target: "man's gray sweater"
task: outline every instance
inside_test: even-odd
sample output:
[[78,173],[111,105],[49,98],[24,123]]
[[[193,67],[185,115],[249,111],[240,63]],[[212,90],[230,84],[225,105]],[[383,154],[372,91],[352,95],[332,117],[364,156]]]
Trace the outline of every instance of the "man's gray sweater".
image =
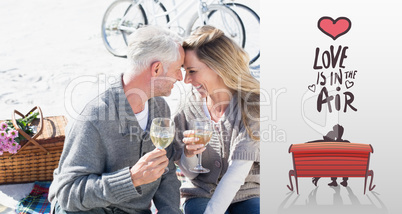
[[[179,191],[180,183],[176,177],[173,159],[169,163],[170,171],[154,182],[136,187],[132,183],[129,169],[145,154],[155,148],[151,141],[149,134],[150,122],[154,117],[170,117],[170,110],[164,99],[156,97],[149,100],[149,113],[148,122],[145,132],[140,126],[127,100],[120,80],[103,93],[88,103],[80,115],[69,123],[66,129],[66,138],[63,152],[60,159],[59,166],[54,172],[54,180],[50,186],[49,199],[54,207],[55,200],[66,211],[85,211],[108,207],[114,210],[121,210],[128,213],[150,213],[151,199],[160,213],[182,213],[179,209],[180,201]],[[171,145],[166,149],[169,159],[173,156],[173,149]]]

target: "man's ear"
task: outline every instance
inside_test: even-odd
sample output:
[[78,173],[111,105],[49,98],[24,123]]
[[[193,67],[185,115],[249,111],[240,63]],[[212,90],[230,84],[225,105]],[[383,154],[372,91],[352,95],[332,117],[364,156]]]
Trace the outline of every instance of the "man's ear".
[[163,67],[161,62],[159,61],[157,61],[151,64],[151,73],[152,77],[157,77],[161,75],[162,75],[163,71]]

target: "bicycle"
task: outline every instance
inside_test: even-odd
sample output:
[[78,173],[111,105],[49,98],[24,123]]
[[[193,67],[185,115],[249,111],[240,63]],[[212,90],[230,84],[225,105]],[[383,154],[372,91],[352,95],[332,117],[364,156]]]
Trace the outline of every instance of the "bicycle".
[[[260,45],[259,36],[260,32],[259,28],[260,22],[260,18],[258,14],[253,10],[249,7],[243,4],[235,2],[232,0],[225,2],[225,0],[211,0],[206,4],[219,4],[227,6],[235,12],[239,17],[243,24],[245,33],[244,38],[244,42],[242,46],[249,55],[250,59],[250,68],[252,67],[259,70],[259,64],[254,63],[259,59],[260,55]],[[208,16],[210,18],[216,11],[212,11]],[[194,28],[198,27],[201,23],[194,25]],[[198,17],[194,17],[190,20],[194,21]]]
[[[244,29],[245,34],[244,35],[244,43],[240,44],[249,55],[250,59],[249,65],[253,64],[260,57],[259,38],[259,29],[260,19],[257,13],[247,6],[242,4],[233,2],[225,3],[224,0],[212,0],[211,4],[214,3],[226,6],[233,10],[239,17],[242,22]],[[196,13],[191,20],[191,22],[199,22],[194,24],[190,23],[188,25],[193,25],[193,29],[190,30],[192,31],[203,23],[199,20],[197,20]],[[211,13],[207,15],[210,20],[213,17],[216,11],[211,11]],[[253,67],[260,67],[254,64]]]
[[[118,57],[126,57],[127,47],[127,37],[137,29],[149,24],[157,25],[167,27],[173,29],[177,28],[177,32],[182,36],[188,36],[194,28],[203,25],[212,25],[222,30],[227,35],[236,41],[240,45],[244,48],[245,42],[245,31],[242,21],[236,13],[228,7],[222,4],[208,4],[201,0],[183,0],[184,4],[178,5],[172,0],[174,6],[169,12],[160,0],[116,0],[106,9],[102,22],[102,36],[103,42],[109,52]],[[185,29],[180,26],[179,20],[183,14],[187,12],[196,1],[198,1],[198,11],[193,15]],[[175,27],[173,23],[179,23]],[[181,11],[178,7],[182,7]],[[177,14],[175,16],[173,12]]]
[[245,29],[245,37],[246,39],[245,46],[243,47],[250,57],[250,65],[254,64],[253,67],[260,67],[256,63],[260,56],[260,43],[259,38],[260,32],[259,28],[260,24],[260,18],[258,14],[253,10],[249,7],[243,4],[233,2],[225,3],[221,0],[219,2],[228,6],[237,13],[241,20]]

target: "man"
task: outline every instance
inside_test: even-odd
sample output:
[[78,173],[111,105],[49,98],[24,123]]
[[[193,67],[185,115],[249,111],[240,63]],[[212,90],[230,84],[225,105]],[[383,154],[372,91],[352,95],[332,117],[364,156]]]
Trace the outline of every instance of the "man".
[[[351,143],[347,140],[343,140],[342,138],[344,131],[344,130],[343,126],[337,124],[333,126],[333,130],[328,132],[326,135],[327,136],[323,136],[323,140],[313,141],[311,142],[340,142]],[[327,184],[330,186],[334,186],[334,187],[338,186],[337,179],[337,177],[331,177],[332,182]],[[343,181],[340,184],[345,187],[347,187],[348,183],[348,177],[343,177]],[[313,177],[312,179],[312,183],[316,186],[317,186],[317,183],[320,178],[321,177]]]
[[[174,163],[167,158],[173,155],[172,145],[164,150],[156,149],[151,142],[149,131],[152,119],[158,117],[170,117],[170,110],[164,99],[157,96],[166,96],[170,94],[174,83],[182,80],[181,68],[184,60],[184,52],[181,46],[181,38],[172,32],[151,26],[139,29],[129,37],[128,56],[130,63],[129,69],[121,75],[121,79],[114,84],[110,88],[87,104],[79,117],[70,122],[66,134],[64,149],[60,159],[59,166],[54,172],[54,180],[50,188],[49,197],[55,213],[151,213],[150,209],[152,199],[159,213],[181,213],[179,208],[180,198],[179,191],[180,183],[176,176]],[[163,175],[164,169],[169,166],[169,172]]]

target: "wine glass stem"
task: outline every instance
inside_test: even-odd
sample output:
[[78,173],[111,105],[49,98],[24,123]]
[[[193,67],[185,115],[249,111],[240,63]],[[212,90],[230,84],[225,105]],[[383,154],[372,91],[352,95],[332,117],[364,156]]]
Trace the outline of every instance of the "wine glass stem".
[[198,156],[198,163],[197,167],[200,168],[202,168],[202,153],[199,153]]

